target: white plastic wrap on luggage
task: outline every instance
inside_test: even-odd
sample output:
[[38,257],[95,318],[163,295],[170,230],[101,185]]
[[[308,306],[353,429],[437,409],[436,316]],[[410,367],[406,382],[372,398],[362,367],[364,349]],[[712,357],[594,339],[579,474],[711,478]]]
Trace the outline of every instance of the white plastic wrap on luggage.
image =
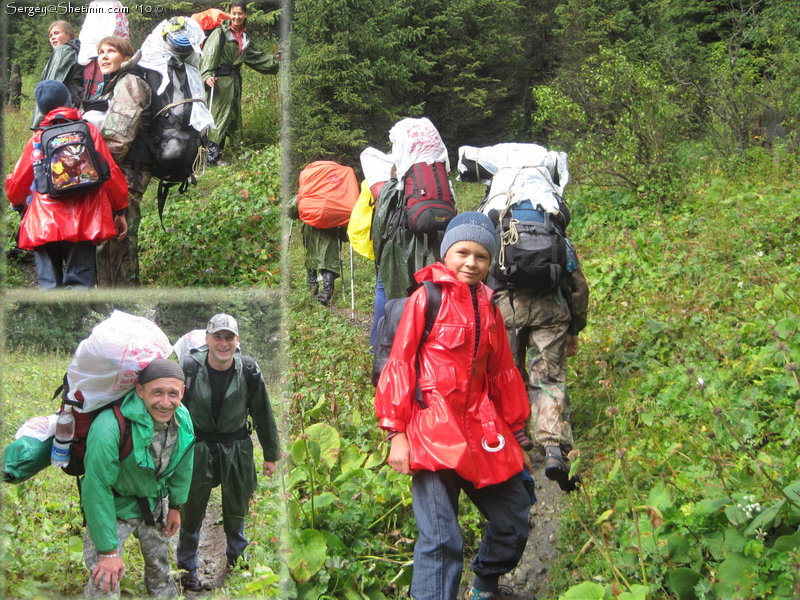
[[92,0],[88,5],[85,19],[79,35],[80,45],[78,56],[78,63],[84,66],[97,56],[97,44],[104,38],[113,35],[129,39],[128,22],[126,14],[126,8],[117,0]]
[[480,148],[469,146],[463,146],[459,148],[459,156],[458,169],[459,173],[466,173],[468,169],[464,162],[465,159],[477,162],[484,170],[495,176],[502,168],[515,168],[541,166],[548,170],[551,183],[556,189],[558,194],[563,196],[563,192],[569,180],[567,153],[563,152],[549,151],[544,147],[536,144],[524,143],[501,143],[493,146]]
[[121,397],[135,386],[140,372],[153,360],[169,356],[173,349],[167,337],[156,324],[145,318],[132,315],[119,311],[114,311],[111,316],[93,328],[91,335],[80,343],[67,370],[67,377],[70,389],[68,397],[74,401],[77,390],[81,392],[84,401],[80,412],[88,412]]
[[386,154],[375,148],[368,147],[360,153],[360,164],[369,188],[377,183],[388,181],[391,177],[391,172],[394,165],[394,160],[392,154]]
[[414,164],[422,162],[430,164],[434,162],[444,162],[448,173],[450,168],[447,150],[438,131],[428,118],[407,118],[400,121],[393,126],[389,133],[389,138],[392,144],[392,153],[397,169],[398,185],[402,187],[402,180],[409,168]]
[[22,437],[30,437],[42,442],[55,435],[56,421],[59,415],[55,414],[34,417],[25,422],[15,433],[15,439],[19,439]]
[[190,351],[206,344],[206,331],[203,329],[196,329],[187,333],[177,340],[173,347],[174,352],[177,357],[179,364],[182,364],[185,357],[189,356]]
[[493,178],[487,202],[481,209],[487,216],[492,209],[500,212],[512,205],[517,204],[524,200],[531,200],[534,207],[541,205],[542,209],[551,214],[559,214],[558,194],[560,196],[558,187],[553,183],[548,169],[542,165],[532,167],[506,167],[499,169]]
[[[199,72],[200,48],[205,36],[199,24],[189,17],[185,17],[184,26],[190,41],[194,49],[194,53],[185,60],[187,80],[193,97],[203,102],[193,102],[190,123],[193,128],[200,132],[206,127],[215,128],[212,115],[205,103],[205,92],[204,85]],[[157,94],[162,94],[169,83],[168,70],[168,62],[173,55],[170,51],[163,35],[164,28],[168,25],[168,21],[164,20],[155,27],[142,44],[139,66],[159,72],[162,77],[161,84],[158,90],[153,90]]]

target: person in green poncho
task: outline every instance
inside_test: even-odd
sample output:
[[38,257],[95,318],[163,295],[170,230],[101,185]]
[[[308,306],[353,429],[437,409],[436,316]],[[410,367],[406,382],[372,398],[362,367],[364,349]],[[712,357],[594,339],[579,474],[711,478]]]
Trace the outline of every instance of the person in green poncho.
[[273,55],[255,49],[245,31],[247,12],[245,1],[233,0],[230,10],[231,19],[211,32],[204,45],[200,66],[201,76],[207,87],[208,101],[216,127],[210,134],[209,164],[218,164],[227,138],[231,138],[234,142],[242,121],[241,110],[242,79],[240,71],[241,65],[245,64],[263,74],[276,74],[279,68],[280,53]]
[[[77,63],[77,59],[80,43],[76,38],[74,30],[69,22],[61,20],[52,22],[48,29],[48,40],[53,50],[43,70],[40,81],[55,80],[64,83],[69,91],[72,101],[72,105],[78,107],[82,99],[83,67]],[[30,129],[37,129],[44,116],[36,106]]]

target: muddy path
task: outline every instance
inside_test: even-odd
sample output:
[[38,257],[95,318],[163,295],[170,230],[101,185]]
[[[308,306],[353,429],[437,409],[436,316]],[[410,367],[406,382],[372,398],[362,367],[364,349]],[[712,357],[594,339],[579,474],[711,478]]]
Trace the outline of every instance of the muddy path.
[[[208,506],[205,518],[202,525],[199,549],[199,566],[197,574],[201,581],[208,584],[212,589],[205,592],[195,592],[185,591],[181,592],[188,598],[210,595],[222,587],[228,574],[228,568],[226,562],[226,539],[222,524],[221,507],[219,503],[211,501]],[[170,539],[173,559],[177,548],[177,535]]]
[[508,585],[514,589],[516,598],[520,600],[542,600],[553,597],[550,590],[549,568],[558,553],[556,547],[561,511],[561,502],[565,495],[556,483],[546,478],[544,474],[544,457],[533,456],[533,475],[536,485],[537,502],[532,506],[529,518],[529,538],[522,558],[518,566],[501,580],[501,584]]

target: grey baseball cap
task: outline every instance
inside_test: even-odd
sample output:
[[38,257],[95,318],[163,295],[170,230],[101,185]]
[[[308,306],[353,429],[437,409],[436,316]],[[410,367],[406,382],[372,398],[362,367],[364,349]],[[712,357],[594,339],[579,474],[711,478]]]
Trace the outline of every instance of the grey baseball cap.
[[232,332],[237,336],[239,335],[238,324],[234,317],[224,313],[220,313],[213,316],[209,321],[207,325],[206,331],[208,334],[212,334],[222,330],[226,330]]

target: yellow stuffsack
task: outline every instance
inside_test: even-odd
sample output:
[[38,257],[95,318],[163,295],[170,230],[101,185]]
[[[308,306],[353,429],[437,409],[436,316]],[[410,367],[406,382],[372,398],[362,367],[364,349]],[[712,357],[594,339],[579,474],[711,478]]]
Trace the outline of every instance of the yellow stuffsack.
[[354,250],[360,254],[372,260],[376,259],[375,258],[371,236],[371,227],[375,203],[366,180],[363,180],[361,186],[360,194],[352,211],[348,225],[347,232],[350,243]]

